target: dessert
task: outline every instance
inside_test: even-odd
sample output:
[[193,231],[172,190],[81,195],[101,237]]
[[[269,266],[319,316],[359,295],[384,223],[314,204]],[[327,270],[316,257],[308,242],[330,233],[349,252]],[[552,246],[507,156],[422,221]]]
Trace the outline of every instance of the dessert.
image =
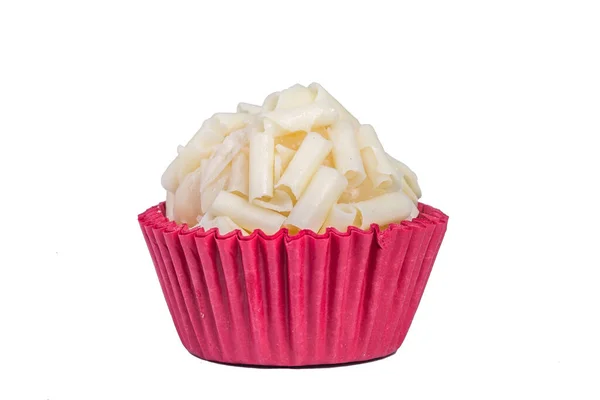
[[372,360],[392,354],[400,347],[410,327],[446,231],[448,217],[439,210],[419,202],[421,191],[414,171],[387,154],[371,125],[362,124],[320,85],[313,83],[307,87],[296,85],[268,96],[260,106],[241,102],[234,113],[218,113],[209,118],[185,146],[178,146],[177,154],[160,179],[167,192],[165,200],[137,217],[180,341],[191,354],[207,360],[233,364],[277,366],[327,365]]

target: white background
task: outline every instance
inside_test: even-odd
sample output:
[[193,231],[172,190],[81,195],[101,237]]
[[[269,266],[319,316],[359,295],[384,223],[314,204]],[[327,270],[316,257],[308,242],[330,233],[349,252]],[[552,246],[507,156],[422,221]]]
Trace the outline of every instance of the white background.
[[[600,133],[600,14],[597,1],[525,1],[317,2],[212,1],[200,2],[47,2],[5,1],[0,7],[0,157],[2,219],[0,277],[0,399],[302,399],[373,398],[431,399],[600,399],[599,242],[598,137]],[[418,173],[426,202],[450,214],[449,228],[413,326],[398,354],[381,362],[343,368],[299,370],[259,370],[216,365],[191,357],[179,342],[136,219],[139,212],[163,199],[160,176],[177,151],[213,112],[233,110],[238,101],[258,102],[274,90],[318,80],[362,121],[374,125],[388,151],[411,166]]]

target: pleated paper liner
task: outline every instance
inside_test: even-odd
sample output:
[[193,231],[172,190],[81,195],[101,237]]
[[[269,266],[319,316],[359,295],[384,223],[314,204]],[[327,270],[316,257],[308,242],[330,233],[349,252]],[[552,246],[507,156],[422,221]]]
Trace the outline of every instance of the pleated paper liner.
[[404,221],[381,231],[375,224],[367,231],[351,227],[345,234],[331,229],[320,235],[306,230],[290,237],[284,228],[271,237],[259,231],[245,237],[235,232],[222,236],[213,229],[206,232],[200,228],[193,229],[167,221],[162,203],[140,214],[138,218],[156,270],[163,293],[180,339],[188,351],[203,359],[224,363],[271,366],[300,366],[349,363],[380,358],[394,353],[403,342],[418,306],[446,230],[448,217],[429,205],[419,204],[420,215],[412,221]]

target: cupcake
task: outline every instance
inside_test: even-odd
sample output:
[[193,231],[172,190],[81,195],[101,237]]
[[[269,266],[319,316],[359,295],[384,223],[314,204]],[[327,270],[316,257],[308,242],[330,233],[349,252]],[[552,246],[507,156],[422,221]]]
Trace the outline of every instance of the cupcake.
[[205,360],[234,364],[272,366],[300,366],[350,363],[380,358],[394,353],[403,342],[419,304],[446,229],[448,217],[438,210],[418,201],[422,194],[414,171],[385,152],[372,126],[361,123],[320,85],[315,83],[308,86],[296,85],[268,96],[260,106],[240,102],[236,113],[218,113],[209,118],[185,146],[179,146],[177,156],[162,175],[162,186],[167,190],[166,200],[140,214],[138,219],[179,337],[188,352]]

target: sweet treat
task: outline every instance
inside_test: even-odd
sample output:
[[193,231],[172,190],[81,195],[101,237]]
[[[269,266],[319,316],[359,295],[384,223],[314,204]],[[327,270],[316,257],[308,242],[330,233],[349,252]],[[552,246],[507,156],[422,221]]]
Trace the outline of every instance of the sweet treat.
[[299,85],[268,95],[261,106],[240,102],[235,113],[218,113],[207,119],[186,145],[177,147],[177,154],[160,179],[166,191],[166,200],[137,216],[181,343],[193,354],[206,360],[245,365],[294,366],[348,363],[384,357],[395,352],[405,338],[422,295],[447,227],[448,217],[435,208],[419,203],[421,192],[415,172],[385,151],[372,125],[362,124],[319,84]]
[[271,235],[284,226],[292,235],[304,229],[323,233],[328,226],[344,233],[350,225],[366,229],[372,224],[385,226],[418,216],[418,199],[421,195],[416,176],[409,168],[386,153],[371,125],[362,125],[317,83],[307,87],[296,85],[268,96],[261,107],[240,102],[237,113],[217,113],[207,120],[186,146],[180,147],[178,155],[163,174],[162,183],[167,192],[166,203],[168,217],[176,222],[209,229],[216,228],[223,235],[237,229],[245,236],[258,228]]

